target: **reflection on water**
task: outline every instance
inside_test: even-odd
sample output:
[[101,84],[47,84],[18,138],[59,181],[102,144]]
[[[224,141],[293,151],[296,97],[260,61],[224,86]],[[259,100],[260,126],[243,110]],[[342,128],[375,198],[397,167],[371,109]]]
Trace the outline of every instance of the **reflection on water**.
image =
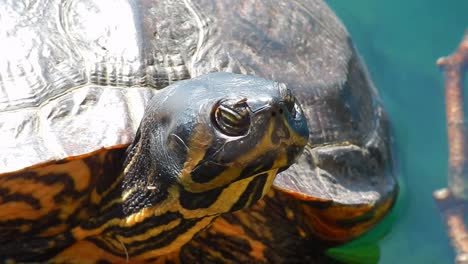
[[[432,192],[437,189],[446,186],[447,160],[447,145],[445,123],[443,84],[443,76],[435,64],[437,58],[451,53],[457,46],[468,23],[468,2],[455,0],[447,1],[425,0],[403,1],[405,0],[385,1],[366,0],[354,1],[326,0],[346,25],[363,57],[380,92],[387,110],[392,119],[399,164],[402,195],[393,214],[395,220],[389,219],[370,237],[379,237],[391,225],[391,230],[380,242],[380,263],[453,263],[453,254],[447,240],[443,224],[432,199]],[[374,256],[367,256],[369,260]]]

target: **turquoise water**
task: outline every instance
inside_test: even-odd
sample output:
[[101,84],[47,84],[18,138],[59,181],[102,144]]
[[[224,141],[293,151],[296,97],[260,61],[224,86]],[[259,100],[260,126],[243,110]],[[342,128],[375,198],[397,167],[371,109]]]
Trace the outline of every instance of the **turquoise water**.
[[344,22],[366,62],[392,120],[396,144],[402,190],[402,195],[393,214],[394,219],[388,220],[377,232],[380,236],[383,230],[391,225],[391,230],[380,242],[380,263],[453,263],[453,253],[448,241],[442,221],[432,198],[432,192],[446,185],[447,163],[447,144],[445,123],[443,77],[435,62],[437,58],[449,54],[455,49],[468,25],[468,1],[460,0],[437,1],[433,0],[414,0],[410,1],[398,0],[387,1],[365,0],[354,1],[346,0],[328,0],[328,2]]

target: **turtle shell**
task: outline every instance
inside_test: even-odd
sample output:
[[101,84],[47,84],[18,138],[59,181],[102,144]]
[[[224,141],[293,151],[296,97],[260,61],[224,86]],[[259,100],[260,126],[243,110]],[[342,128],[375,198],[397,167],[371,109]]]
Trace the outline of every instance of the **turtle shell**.
[[[113,175],[118,171],[125,148],[132,140],[149,99],[160,89],[176,81],[216,71],[222,71],[255,75],[288,84],[302,106],[309,123],[309,143],[298,163],[278,176],[274,183],[275,190],[307,205],[305,233],[325,240],[346,241],[363,233],[388,212],[398,190],[393,168],[388,122],[375,89],[345,29],[333,13],[321,0],[264,2],[251,0],[219,1],[210,0],[190,1],[157,0],[147,1],[106,0],[69,1],[1,2],[0,15],[0,135],[0,187],[5,188],[11,179],[24,178],[14,191],[0,192],[0,211],[8,214],[15,198],[28,197],[35,191],[38,198],[27,203],[23,211],[29,222],[9,226],[0,220],[0,228],[13,234],[24,231],[33,222],[48,234],[58,234],[90,214],[82,199],[97,199],[110,183],[104,175]],[[79,170],[86,172],[89,177],[74,176],[68,186],[58,186],[48,189],[61,174]],[[34,204],[45,202],[47,198],[51,206],[38,213]],[[37,235],[37,231],[27,230],[29,235]]]

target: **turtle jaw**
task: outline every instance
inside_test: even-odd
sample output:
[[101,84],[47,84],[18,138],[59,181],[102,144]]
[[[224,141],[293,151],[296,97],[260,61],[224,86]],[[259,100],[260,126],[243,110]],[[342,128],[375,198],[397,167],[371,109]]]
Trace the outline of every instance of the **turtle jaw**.
[[[263,107],[263,113],[256,112],[257,116],[252,118],[253,128],[250,132],[253,136],[228,140],[216,147],[206,145],[193,148],[188,153],[188,157],[200,157],[196,160],[189,159],[184,165],[179,178],[179,183],[184,191],[201,194],[216,189],[222,189],[235,182],[250,178],[261,177],[268,174],[272,181],[279,170],[283,170],[294,164],[303,151],[308,139],[307,121],[302,117],[295,121],[295,126],[291,125],[292,122],[287,115],[276,116],[271,113],[281,113],[280,107]],[[188,145],[195,145],[202,141],[214,142],[215,132],[210,132],[210,128],[200,125],[194,134],[195,140],[190,140]],[[202,136],[211,138],[209,139],[199,140]],[[269,189],[270,183],[268,187],[258,199]],[[232,197],[234,202],[239,197]]]
[[[191,137],[186,141],[188,148],[187,159],[181,167],[181,173],[176,177],[183,190],[194,193],[201,193],[228,186],[234,182],[273,171],[286,168],[292,165],[301,154],[308,141],[309,133],[307,122],[301,108],[290,94],[286,99],[278,88],[277,83],[271,82],[268,90],[252,97],[234,96],[219,99],[212,105],[203,106],[198,115],[202,121],[194,126],[190,133]],[[210,119],[205,117],[206,109],[211,109]],[[288,89],[281,86],[283,91]],[[247,130],[246,123],[250,123]],[[246,94],[240,91],[240,95]]]

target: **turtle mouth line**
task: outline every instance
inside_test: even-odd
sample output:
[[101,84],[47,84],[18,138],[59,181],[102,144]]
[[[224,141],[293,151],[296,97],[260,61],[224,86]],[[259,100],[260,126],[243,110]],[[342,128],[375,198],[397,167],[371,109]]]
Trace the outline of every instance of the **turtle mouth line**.
[[349,141],[340,141],[331,143],[330,142],[321,144],[313,144],[309,142],[307,143],[306,147],[315,150],[325,148],[334,147],[338,148],[340,147],[347,148],[351,146],[353,146],[357,148],[359,148],[359,146]]
[[257,108],[254,110],[253,110],[250,108],[251,113],[257,115],[255,114],[262,113],[260,112],[266,111],[272,108],[272,106],[268,104],[261,106]]

